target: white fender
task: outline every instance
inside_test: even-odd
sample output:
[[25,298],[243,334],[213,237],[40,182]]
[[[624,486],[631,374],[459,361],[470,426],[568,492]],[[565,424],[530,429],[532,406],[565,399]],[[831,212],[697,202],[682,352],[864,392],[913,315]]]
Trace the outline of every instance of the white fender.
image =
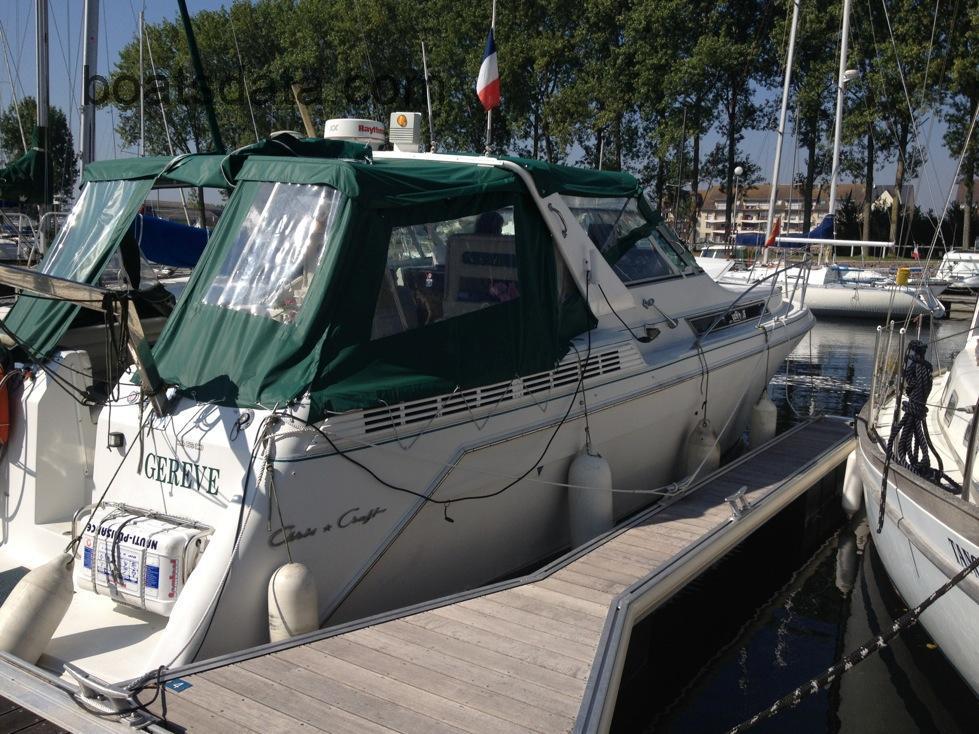
[[776,432],[777,418],[777,408],[769,397],[767,388],[753,407],[751,415],[749,433],[751,448],[756,448],[766,443],[773,438]]
[[568,474],[569,494],[569,518],[572,546],[577,547],[611,528],[613,524],[612,478],[610,465],[599,453],[585,450],[579,453],[571,463]]
[[862,508],[863,500],[863,487],[860,473],[857,466],[856,449],[848,455],[846,463],[841,501],[842,507],[847,516],[851,517]]
[[689,476],[700,467],[699,477],[703,477],[717,469],[720,463],[720,450],[718,437],[711,428],[709,421],[705,419],[699,423],[687,437],[685,448],[685,464],[684,475]]
[[73,555],[65,553],[27,573],[16,585],[0,610],[0,649],[9,652],[27,662],[35,663],[44,651],[68,609],[73,595],[72,571],[74,560]]
[[318,596],[314,576],[305,564],[292,562],[281,566],[275,570],[269,582],[268,591],[268,616],[270,641],[275,642],[285,640],[298,635],[314,631],[319,628]]

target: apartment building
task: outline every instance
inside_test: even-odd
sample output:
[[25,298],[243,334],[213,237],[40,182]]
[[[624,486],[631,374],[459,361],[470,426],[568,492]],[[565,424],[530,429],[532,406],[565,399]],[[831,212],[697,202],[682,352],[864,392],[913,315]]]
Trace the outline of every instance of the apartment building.
[[[740,188],[734,214],[734,233],[764,232],[768,216],[771,185],[764,184]],[[703,202],[698,223],[698,239],[714,242],[725,242],[726,194],[716,187],[699,192]],[[801,234],[803,222],[803,202],[798,188],[787,183],[777,187],[775,206],[775,217],[781,217],[781,234]],[[828,212],[829,187],[816,188],[811,217],[811,226],[817,225]],[[838,184],[837,191],[837,206],[850,197],[862,206],[865,187],[860,184]]]

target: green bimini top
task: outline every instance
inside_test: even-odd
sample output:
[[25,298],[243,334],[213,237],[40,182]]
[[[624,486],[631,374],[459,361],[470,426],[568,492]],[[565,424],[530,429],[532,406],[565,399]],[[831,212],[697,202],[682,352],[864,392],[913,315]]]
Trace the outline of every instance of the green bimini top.
[[[238,184],[183,295],[153,350],[162,379],[197,400],[242,406],[282,406],[309,392],[314,421],[331,412],[376,407],[506,380],[552,368],[569,351],[570,339],[596,323],[576,289],[569,287],[553,242],[531,194],[517,174],[498,166],[426,158],[326,158],[251,155],[237,174]],[[542,191],[582,196],[633,197],[641,191],[634,177],[511,159],[528,170]]]
[[[83,175],[83,189],[70,214],[39,266],[41,273],[88,284],[96,283],[126,234],[150,191],[156,186],[181,185],[228,187],[228,182],[220,169],[225,156],[192,154],[176,157],[150,157],[100,161],[87,165]],[[15,335],[30,359],[43,359],[50,355],[78,312],[79,306],[68,302],[38,298],[22,293],[4,321],[6,328]]]
[[25,202],[36,203],[50,202],[53,191],[53,170],[50,159],[45,150],[39,147],[38,135],[36,129],[33,134],[30,149],[0,169],[0,198],[8,200],[18,200],[22,198]]

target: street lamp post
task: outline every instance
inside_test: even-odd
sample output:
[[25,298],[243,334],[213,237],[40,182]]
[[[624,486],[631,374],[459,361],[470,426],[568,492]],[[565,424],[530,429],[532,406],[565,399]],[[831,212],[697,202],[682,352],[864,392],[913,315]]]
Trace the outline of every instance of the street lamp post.
[[735,167],[734,171],[736,187],[735,188],[735,194],[731,219],[732,223],[732,247],[736,246],[738,227],[737,219],[740,182],[740,177],[744,174],[744,170],[740,165]]

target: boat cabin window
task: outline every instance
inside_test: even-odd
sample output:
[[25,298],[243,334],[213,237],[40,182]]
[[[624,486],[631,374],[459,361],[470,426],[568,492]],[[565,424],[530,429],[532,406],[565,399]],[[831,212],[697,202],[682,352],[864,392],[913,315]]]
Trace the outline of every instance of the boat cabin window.
[[661,223],[656,230],[660,237],[660,241],[663,247],[663,251],[676,268],[685,274],[693,274],[701,272],[692,253],[679,240],[670,228]]
[[387,264],[380,289],[372,326],[372,339],[378,339],[517,299],[520,294],[515,237],[515,224],[513,206],[455,219],[393,228],[389,242]]
[[647,220],[640,211],[635,198],[605,198],[564,196],[565,201],[595,246],[604,254],[608,254],[617,245],[631,236],[636,239],[613,264],[613,268],[626,285],[635,285],[656,280],[701,272],[693,257],[680,242],[662,225],[644,237],[636,237],[636,231],[647,224]]
[[328,186],[276,182],[259,185],[233,245],[203,299],[204,303],[289,323],[293,322],[301,309],[310,285],[332,243],[339,214],[346,200],[343,194]]
[[944,414],[944,418],[946,426],[950,425],[956,409],[958,400],[957,392],[953,391],[950,396]]
[[85,280],[79,276],[88,270],[103,254],[113,235],[113,222],[138,189],[144,185],[141,181],[117,180],[89,183],[84,187],[76,203],[46,254],[40,266],[41,273],[71,280]]

